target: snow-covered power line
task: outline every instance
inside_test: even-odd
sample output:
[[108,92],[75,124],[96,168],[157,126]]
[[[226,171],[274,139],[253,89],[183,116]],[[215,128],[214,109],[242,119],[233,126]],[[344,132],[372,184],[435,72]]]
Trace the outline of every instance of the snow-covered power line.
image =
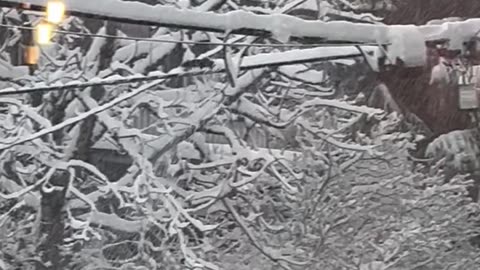
[[[326,43],[310,44],[288,43],[273,44],[253,43],[235,43],[213,42],[178,40],[159,39],[153,38],[145,38],[122,36],[111,35],[103,34],[99,34],[76,32],[61,30],[53,30],[52,32],[63,35],[87,37],[97,37],[102,38],[117,39],[137,41],[157,43],[170,43],[181,44],[194,45],[217,46],[242,47],[253,47],[276,48],[287,48],[291,47],[298,48],[325,47],[329,47],[352,46],[356,45],[377,46],[377,44],[371,44],[359,43],[355,44],[351,43]],[[23,26],[18,26],[0,23],[0,27],[6,28],[28,30],[35,30],[35,27]]]
[[[337,42],[374,43],[384,44],[391,43],[399,43],[403,46],[412,36],[419,40],[430,41],[449,39],[453,49],[461,49],[462,43],[470,40],[480,28],[480,19],[471,19],[460,22],[451,22],[438,25],[379,25],[338,21],[325,22],[304,20],[295,16],[283,14],[260,15],[250,12],[238,10],[232,12],[222,13],[205,12],[189,9],[180,9],[169,6],[157,5],[153,6],[144,3],[115,0],[89,1],[64,0],[67,10],[70,15],[96,18],[114,21],[131,23],[216,32],[230,32],[234,34],[242,34],[259,36],[272,35],[283,41],[291,37],[303,40],[307,39],[316,43],[327,41]],[[25,3],[31,4],[31,9],[44,10],[46,1],[42,0],[0,0],[0,5],[18,6]]]
[[[143,82],[185,76],[197,76],[207,74],[225,72],[225,63],[220,59],[212,60],[208,59],[189,61],[182,67],[173,70],[168,73],[153,72],[148,75],[135,75],[123,77],[118,75],[114,75],[106,78],[93,78],[89,82],[71,81],[63,84],[59,83],[48,85],[41,83],[31,87],[11,88],[0,90],[0,95],[7,95],[38,92],[69,90],[104,85],[111,85],[126,84],[138,82]],[[306,49],[300,49],[283,52],[260,54],[244,57],[240,67],[241,70],[248,70],[260,68],[315,62],[362,57],[362,53],[360,53],[358,48],[352,46],[348,47],[329,47]],[[361,49],[368,53],[375,49],[370,46],[365,46]],[[199,65],[206,68],[198,68],[196,61],[203,61]]]

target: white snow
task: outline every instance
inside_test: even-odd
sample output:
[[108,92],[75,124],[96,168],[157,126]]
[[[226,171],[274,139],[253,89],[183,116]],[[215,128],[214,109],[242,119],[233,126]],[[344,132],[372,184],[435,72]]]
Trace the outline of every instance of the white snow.
[[[146,41],[139,41],[137,42],[133,42],[130,44],[117,50],[113,57],[113,61],[118,61],[122,62],[142,54],[146,54],[153,50],[158,48],[157,47],[166,45],[168,44],[161,44],[157,43],[153,44],[152,42]],[[178,34],[171,35],[154,35],[153,38],[157,39],[173,41],[178,40],[181,36]]]
[[379,109],[372,108],[364,106],[358,106],[349,104],[343,101],[335,100],[330,100],[318,98],[316,98],[305,102],[302,106],[303,107],[307,109],[314,107],[331,107],[344,110],[358,113],[362,113],[370,115],[374,115],[377,114],[379,115],[383,113],[383,111]]
[[[321,38],[329,40],[387,44],[391,44],[388,49],[389,55],[395,63],[397,57],[405,62],[407,66],[413,66],[422,65],[425,61],[425,52],[420,48],[425,47],[424,41],[449,39],[450,49],[463,49],[463,43],[471,39],[480,28],[480,19],[471,19],[463,21],[446,21],[439,24],[433,24],[418,26],[383,25],[340,21],[325,22],[304,20],[294,16],[283,14],[277,14],[261,15],[246,11],[240,10],[224,13],[205,12],[205,9],[180,9],[170,6],[159,5],[153,6],[137,2],[126,2],[118,0],[86,1],[64,0],[69,10],[106,16],[129,18],[133,20],[149,21],[156,24],[173,25],[180,27],[215,30],[221,32],[240,29],[271,32],[278,40],[285,41],[292,37],[304,37]],[[36,5],[45,5],[46,0],[5,0],[11,3],[30,3]],[[139,63],[139,68],[143,67],[145,63]],[[210,1],[209,5],[216,1]]]
[[449,18],[435,19],[427,22],[427,25],[440,25],[447,22],[458,22],[463,20],[462,18],[458,17],[447,17]]
[[4,78],[13,79],[18,79],[18,78],[23,76],[28,75],[28,67],[24,66],[18,67],[13,66],[9,63],[1,59],[0,60],[0,77]]
[[320,71],[312,69],[311,68],[304,65],[291,65],[289,66],[282,66],[278,69],[280,72],[285,74],[291,78],[296,78],[302,81],[309,83],[316,84],[321,83],[326,80],[324,72],[320,70]]
[[317,10],[317,7],[313,8],[312,9],[312,5],[319,6],[320,12],[321,17],[330,16],[336,16],[340,18],[353,20],[365,22],[369,22],[378,23],[384,19],[374,15],[370,13],[356,13],[352,11],[348,12],[336,9],[329,3],[325,1],[321,1],[318,5],[316,0],[310,0],[304,4],[309,4],[309,8],[313,10]]
[[[262,66],[267,63],[272,64],[277,63],[300,62],[315,59],[321,60],[326,58],[335,57],[342,57],[356,55],[360,55],[358,48],[351,46],[345,46],[343,47],[318,47],[310,49],[298,49],[281,52],[266,53],[253,55],[244,58],[242,62],[242,67],[247,68]],[[371,46],[362,46],[362,49],[367,52],[373,51],[372,50],[377,47]],[[220,68],[224,66],[223,61],[216,61],[216,66]]]
[[397,59],[401,59],[406,66],[423,66],[426,62],[426,48],[425,43],[426,41],[424,36],[418,29],[418,28],[412,25],[406,25],[404,26],[396,25],[389,28],[389,39],[392,45],[388,47],[388,56],[391,61],[392,59],[394,65],[397,64]]
[[144,73],[147,69],[150,66],[154,64],[159,60],[163,58],[169,54],[176,46],[176,44],[172,43],[168,43],[166,44],[162,44],[162,46],[153,46],[149,47],[151,48],[147,57],[136,61],[133,67],[133,70],[138,73]]
[[331,61],[332,63],[344,65],[349,66],[353,65],[357,62],[355,60],[351,59],[341,59],[337,60],[333,60]]
[[[202,12],[159,5],[153,6],[136,2],[125,2],[118,0],[89,1],[65,0],[65,3],[69,10],[106,16],[121,17],[154,22],[158,24],[175,25],[208,29],[213,29],[224,32],[228,30],[247,29],[274,32],[279,31],[277,22],[281,21],[281,36],[312,37],[334,40],[388,44],[398,35],[392,35],[392,29],[397,32],[398,26],[391,26],[337,21],[327,22],[303,20],[297,17],[283,14],[260,15],[244,11],[235,11],[222,14],[210,12]],[[426,40],[437,40],[448,38],[452,41],[453,48],[461,48],[461,43],[474,36],[480,27],[480,19],[471,19],[460,22],[448,22],[438,25],[410,26],[419,30]],[[5,0],[11,3],[29,3],[37,5],[45,5],[46,0]]]
[[[282,52],[259,54],[251,56],[245,57],[241,63],[242,68],[257,68],[269,65],[282,64],[287,62],[311,60],[314,59],[321,60],[330,57],[339,57],[360,54],[357,48],[348,46],[349,47],[321,47],[310,49],[301,49]],[[4,92],[23,90],[45,89],[43,88],[53,89],[60,88],[69,86],[73,88],[74,86],[81,87],[91,86],[94,83],[128,83],[129,80],[143,78],[150,80],[160,78],[165,74],[157,71],[148,75],[147,77],[140,74],[136,74],[123,77],[119,75],[114,75],[103,78],[92,77],[89,82],[82,82],[78,81],[74,82],[67,82],[63,84],[59,81],[57,87],[53,86],[47,86],[44,82],[40,82],[31,87],[22,87],[18,89],[11,87],[0,90],[0,94]],[[220,69],[225,67],[224,61],[220,59],[215,61],[216,68]],[[168,74],[182,74],[186,72],[180,69],[181,70],[173,70]],[[368,46],[361,46],[367,51],[376,47]]]
[[430,85],[437,84],[441,84],[446,85],[450,84],[450,77],[451,69],[445,65],[441,58],[438,64],[433,67],[431,73],[430,81],[429,83]]
[[[101,50],[107,41],[106,42],[106,38],[102,37],[94,37],[91,45],[88,51],[85,56],[84,61],[85,65],[89,67],[85,72],[88,77],[91,77],[98,73],[99,66],[99,62]],[[106,29],[107,28],[103,27],[98,31],[98,34],[103,35],[107,34],[106,33]]]

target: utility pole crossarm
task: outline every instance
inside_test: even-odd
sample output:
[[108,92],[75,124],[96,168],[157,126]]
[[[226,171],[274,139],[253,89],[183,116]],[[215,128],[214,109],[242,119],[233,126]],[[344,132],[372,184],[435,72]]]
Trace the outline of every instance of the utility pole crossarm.
[[[391,25],[393,26],[339,21],[327,22],[304,20],[294,16],[282,14],[262,15],[244,11],[235,11],[221,14],[210,12],[202,12],[190,9],[180,9],[169,6],[158,5],[154,6],[136,2],[126,2],[119,0],[91,0],[87,1],[77,0],[64,0],[68,13],[75,16],[84,17],[91,17],[108,20],[138,24],[155,25],[177,28],[218,32],[231,31],[238,34],[257,35],[272,35],[282,40],[286,38],[297,38],[315,41],[319,40],[337,42],[340,42],[391,44],[398,29],[404,30],[406,26]],[[446,40],[454,39],[454,44],[463,43],[475,35],[480,28],[480,19],[473,19],[465,21],[445,23],[441,25],[407,26],[413,28],[424,36],[425,41]],[[41,10],[45,8],[47,0],[0,0],[0,6],[19,6],[23,4],[30,4],[32,9]]]

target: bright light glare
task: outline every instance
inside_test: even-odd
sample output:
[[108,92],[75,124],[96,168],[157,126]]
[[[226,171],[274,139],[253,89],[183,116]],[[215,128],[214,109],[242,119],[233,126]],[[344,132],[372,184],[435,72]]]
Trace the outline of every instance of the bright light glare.
[[42,22],[38,24],[36,28],[36,42],[41,45],[45,45],[50,43],[52,37],[53,31],[53,27],[50,23],[44,22]]
[[64,17],[65,11],[65,4],[60,0],[52,0],[47,3],[47,19],[50,23],[57,24],[61,23]]

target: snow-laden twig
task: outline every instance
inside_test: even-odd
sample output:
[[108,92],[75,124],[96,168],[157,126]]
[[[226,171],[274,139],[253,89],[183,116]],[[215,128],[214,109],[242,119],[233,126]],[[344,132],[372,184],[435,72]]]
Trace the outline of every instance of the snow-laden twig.
[[127,94],[121,96],[115,99],[100,106],[94,108],[75,117],[70,118],[58,124],[29,135],[22,138],[16,139],[10,142],[2,142],[0,145],[0,151],[11,148],[11,147],[31,141],[42,137],[46,135],[57,131],[69,126],[77,123],[84,120],[93,115],[96,115],[117,105],[124,101],[142,93],[155,86],[162,82],[164,80],[157,80],[142,86],[139,88]]
[[50,128],[52,125],[50,121],[39,114],[33,109],[21,103],[21,101],[17,99],[9,98],[0,98],[0,103],[2,103],[12,105],[17,107],[26,114],[29,118],[33,120],[39,124],[44,128]]
[[45,184],[47,182],[48,182],[55,172],[56,172],[57,168],[53,167],[49,169],[49,170],[44,177],[43,177],[34,184],[21,190],[14,192],[10,194],[6,194],[0,193],[0,198],[8,200],[13,199],[19,198],[28,193],[32,191],[38,187]]
[[339,148],[358,152],[366,152],[374,155],[374,151],[373,151],[375,147],[371,145],[350,144],[335,140],[334,138],[329,136],[330,135],[325,135],[320,132],[315,132],[311,126],[307,123],[304,121],[298,121],[297,124],[310,134],[327,142]]
[[292,10],[310,0],[296,0],[288,3],[283,6],[276,9],[275,12],[278,13],[287,13]]
[[[134,186],[133,193],[137,193],[137,200],[139,195],[135,186],[140,178],[138,176],[155,179],[157,187],[157,191],[163,194],[166,199],[166,203],[171,205],[171,211],[175,212],[171,214],[178,217],[182,216],[201,231],[207,231],[213,229],[213,227],[204,224],[190,215],[176,200],[173,196],[169,194],[170,190],[165,187],[170,184],[166,182],[161,178],[155,176],[153,170],[151,162],[146,159],[140,152],[140,149],[135,142],[119,139],[119,142],[133,159],[141,171],[139,175],[138,174],[133,183]],[[129,131],[120,122],[104,112],[100,112],[98,115],[100,121],[101,121],[106,125],[108,129],[121,135],[121,134]],[[96,102],[90,97],[86,95],[81,95],[79,96],[86,105],[90,108],[96,108]],[[164,151],[168,150],[179,142],[184,140],[184,137],[173,137],[165,146]],[[201,117],[205,115],[200,115]]]
[[279,128],[284,128],[288,126],[295,118],[294,116],[286,122],[281,123],[279,122],[275,122],[268,117],[273,118],[276,116],[271,115],[265,108],[245,98],[239,98],[238,101],[230,106],[230,109],[234,112],[244,116],[254,121],[254,122],[266,125],[270,127]]
[[269,166],[267,170],[267,172],[268,172],[276,178],[282,185],[289,194],[294,194],[298,192],[298,189],[289,184],[287,179],[282,175],[280,173],[274,166]]
[[353,112],[360,113],[364,113],[368,115],[380,115],[384,113],[384,111],[379,109],[367,107],[368,106],[362,106],[352,105],[342,101],[317,98],[316,98],[315,99],[309,100],[302,104],[302,108],[305,110],[313,109],[318,106],[319,107],[330,107]]
[[93,211],[83,215],[78,218],[89,218],[93,224],[102,225],[100,226],[108,227],[120,231],[133,233],[137,233],[142,230],[143,226],[141,221],[123,219],[114,214],[109,214],[101,212],[97,212]]
[[[243,221],[240,215],[228,199],[222,199],[223,204],[233,217],[242,230],[255,248],[260,251],[263,255],[273,262],[279,265],[285,269],[290,269],[288,265],[304,266],[308,264],[308,262],[300,262],[292,260],[283,256],[278,256],[273,254],[261,245],[250,230],[248,229],[248,225]],[[286,265],[282,263],[288,263]]]
[[225,126],[217,125],[206,125],[203,129],[207,132],[209,133],[220,134],[224,136],[228,141],[231,147],[232,153],[237,153],[242,147],[242,140],[236,136],[235,132],[229,128]]
[[[19,209],[21,207],[26,205],[25,201],[23,200],[17,203],[6,212],[2,215],[0,217],[0,229],[5,223],[5,222],[10,214],[17,209]],[[1,263],[0,265],[1,267]]]
[[[222,60],[215,60],[213,69],[206,70],[204,69],[190,71],[183,68],[177,68],[167,73],[156,71],[152,72],[147,75],[143,75],[137,74],[128,76],[112,75],[104,78],[96,77],[91,79],[87,82],[75,81],[71,81],[67,83],[58,82],[48,86],[44,83],[38,83],[33,86],[16,88],[11,87],[0,90],[0,95],[7,95],[48,91],[61,91],[75,89],[83,89],[95,86],[104,86],[124,84],[128,84],[180,77],[185,76],[195,76],[208,74],[223,73],[225,70],[225,65]],[[241,71],[256,69],[273,66],[287,65],[300,63],[325,61],[333,59],[349,58],[361,56],[353,45],[348,47],[324,47],[309,49],[292,50],[284,52],[277,52],[266,54],[261,54],[244,57],[240,67]]]
[[202,128],[222,107],[224,103],[230,102],[234,102],[236,98],[239,98],[241,93],[262,74],[264,70],[253,71],[248,72],[239,78],[237,82],[238,84],[235,91],[231,93],[233,99],[224,99],[224,95],[221,93],[216,93],[209,98],[202,104],[195,109],[195,113],[190,118],[191,126],[176,134],[172,139],[167,141],[154,152],[150,159],[154,161],[159,160],[160,157],[180,142],[188,138],[198,130]]

